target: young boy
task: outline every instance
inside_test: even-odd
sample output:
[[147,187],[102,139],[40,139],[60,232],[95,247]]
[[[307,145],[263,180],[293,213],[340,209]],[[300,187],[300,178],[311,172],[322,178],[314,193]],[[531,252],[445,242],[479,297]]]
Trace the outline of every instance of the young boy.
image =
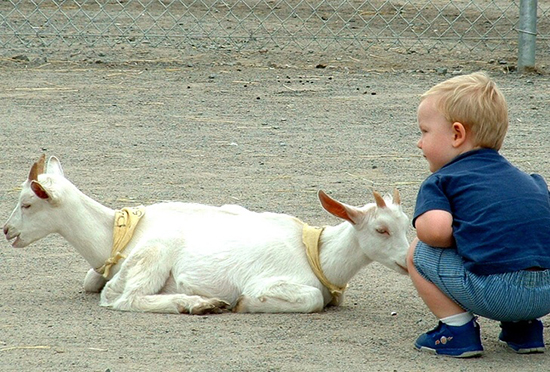
[[467,357],[480,355],[483,351],[479,326],[473,314],[502,322],[499,340],[518,353],[533,353],[544,352],[543,327],[539,318],[550,313],[550,193],[544,179],[536,174],[528,175],[515,167],[498,153],[508,128],[508,117],[506,100],[494,82],[482,72],[452,78],[435,86],[422,95],[418,111],[418,121],[421,137],[417,145],[422,151],[432,173],[421,185],[418,195],[413,220],[417,235],[409,250],[408,265],[410,276],[420,296],[440,322],[436,328],[420,336],[415,343],[415,348],[453,357]]

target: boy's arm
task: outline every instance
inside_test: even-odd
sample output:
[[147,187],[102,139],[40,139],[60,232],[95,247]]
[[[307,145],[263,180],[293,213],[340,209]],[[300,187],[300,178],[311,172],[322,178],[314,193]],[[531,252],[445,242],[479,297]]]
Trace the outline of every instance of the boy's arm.
[[417,217],[415,223],[418,239],[431,246],[445,248],[454,246],[453,230],[452,226],[453,218],[449,212],[441,210],[430,210]]

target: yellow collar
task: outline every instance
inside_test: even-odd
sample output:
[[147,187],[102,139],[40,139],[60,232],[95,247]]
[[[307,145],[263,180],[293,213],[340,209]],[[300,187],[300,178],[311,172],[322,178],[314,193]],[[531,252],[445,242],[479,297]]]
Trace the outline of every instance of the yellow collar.
[[327,279],[322,270],[320,260],[320,251],[319,247],[320,237],[324,229],[322,228],[310,226],[304,222],[303,227],[302,241],[306,247],[306,253],[310,266],[318,279],[330,292],[333,297],[331,303],[333,305],[338,305],[340,301],[340,297],[347,288],[347,284],[342,287],[336,286]]
[[118,263],[120,259],[127,258],[122,253],[128,243],[131,239],[138,223],[145,213],[145,206],[138,206],[140,207],[128,208],[124,208],[120,210],[116,210],[115,214],[113,236],[113,244],[111,252],[111,255],[100,268],[95,269],[95,271],[107,278],[109,275],[111,267]]

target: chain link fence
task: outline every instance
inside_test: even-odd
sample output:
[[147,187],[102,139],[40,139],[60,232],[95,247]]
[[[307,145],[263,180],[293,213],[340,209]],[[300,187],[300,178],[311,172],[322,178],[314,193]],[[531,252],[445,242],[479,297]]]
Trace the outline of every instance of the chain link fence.
[[[0,46],[5,53],[42,50],[51,51],[61,48],[113,47],[130,46],[137,48],[164,48],[179,50],[190,48],[245,51],[257,51],[266,48],[308,50],[348,50],[367,51],[374,46],[388,50],[392,48],[422,52],[462,50],[472,52],[480,50],[516,53],[518,45],[519,0],[400,0],[186,0],[0,0]],[[550,53],[550,1],[539,1],[537,8],[537,63],[548,61]]]

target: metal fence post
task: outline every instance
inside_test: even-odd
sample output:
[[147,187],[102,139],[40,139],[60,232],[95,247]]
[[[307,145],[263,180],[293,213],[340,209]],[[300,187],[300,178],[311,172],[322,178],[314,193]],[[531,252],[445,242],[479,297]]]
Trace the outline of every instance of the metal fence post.
[[535,70],[536,33],[537,19],[537,0],[520,0],[519,19],[519,25],[518,32],[519,36],[518,43],[518,70],[521,72],[527,72]]

